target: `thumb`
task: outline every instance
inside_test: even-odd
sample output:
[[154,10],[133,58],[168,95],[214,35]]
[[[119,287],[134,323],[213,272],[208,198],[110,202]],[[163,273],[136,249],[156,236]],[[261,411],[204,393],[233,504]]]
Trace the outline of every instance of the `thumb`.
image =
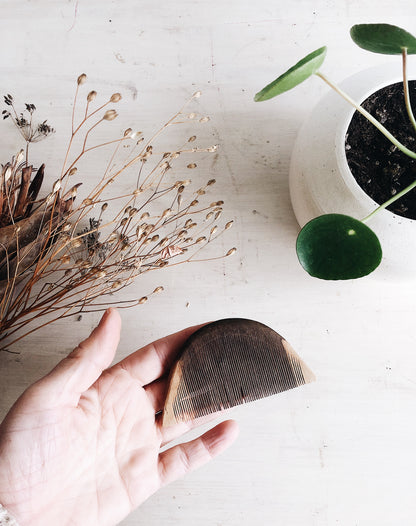
[[43,405],[56,405],[56,403],[68,403],[72,405],[77,405],[80,397],[99,377],[104,369],[110,366],[113,359],[120,339],[121,319],[116,309],[110,308],[103,315],[98,325],[86,340],[82,342],[46,376],[34,385],[32,395],[36,395],[37,401]]

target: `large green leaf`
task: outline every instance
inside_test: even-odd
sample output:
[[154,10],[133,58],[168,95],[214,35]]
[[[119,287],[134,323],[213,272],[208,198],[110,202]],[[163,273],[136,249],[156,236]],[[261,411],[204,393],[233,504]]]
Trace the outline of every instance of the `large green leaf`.
[[305,57],[279,77],[268,85],[255,95],[254,100],[257,101],[262,101],[267,100],[293,88],[308,78],[318,70],[322,64],[325,58],[327,47],[321,47]]
[[408,54],[416,54],[416,38],[405,30],[393,25],[385,24],[359,24],[352,27],[350,31],[350,35],[355,43],[362,48],[375,53],[388,54],[401,54],[404,47]]
[[382,256],[382,251],[379,240],[374,232],[362,222],[349,216],[338,214],[326,214],[313,219],[305,225],[299,234],[296,245],[297,255],[302,266],[312,276],[328,280],[342,280],[359,278],[372,272],[380,263]]

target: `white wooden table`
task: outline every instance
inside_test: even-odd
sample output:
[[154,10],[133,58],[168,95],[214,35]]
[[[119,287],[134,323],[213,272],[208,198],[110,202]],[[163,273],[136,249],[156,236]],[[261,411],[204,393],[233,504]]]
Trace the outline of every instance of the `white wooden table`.
[[[288,174],[290,154],[297,131],[308,110],[326,89],[317,78],[276,100],[261,104],[253,103],[254,93],[305,54],[327,43],[329,49],[325,71],[337,80],[386,59],[357,49],[348,38],[348,27],[359,22],[391,22],[416,32],[416,13],[413,0],[371,2],[354,0],[262,0],[194,1],[122,0],[4,0],[0,1],[1,93],[11,92],[23,102],[34,102],[58,131],[53,138],[39,146],[46,155],[48,180],[55,181],[70,115],[74,81],[82,71],[89,75],[91,88],[103,93],[122,91],[129,123],[140,129],[155,129],[197,89],[203,91],[199,109],[211,116],[209,139],[220,145],[219,155],[207,165],[205,174],[218,180],[213,194],[225,200],[226,214],[237,223],[218,248],[238,247],[235,257],[204,264],[190,265],[143,276],[134,287],[134,294],[139,296],[161,283],[166,292],[139,308],[123,311],[123,333],[117,359],[146,343],[191,324],[231,316],[254,318],[271,326],[286,337],[318,377],[316,383],[233,411],[242,431],[235,446],[205,468],[163,489],[124,521],[123,525],[284,526],[410,525],[416,522],[415,476],[416,466],[416,432],[415,283],[389,282],[373,277],[352,282],[323,282],[308,277],[297,264],[294,245],[298,228],[289,203]],[[45,373],[87,334],[98,320],[98,315],[57,323],[20,344],[20,355],[0,354],[0,418],[24,388]],[[18,142],[6,122],[1,126],[1,163]]]

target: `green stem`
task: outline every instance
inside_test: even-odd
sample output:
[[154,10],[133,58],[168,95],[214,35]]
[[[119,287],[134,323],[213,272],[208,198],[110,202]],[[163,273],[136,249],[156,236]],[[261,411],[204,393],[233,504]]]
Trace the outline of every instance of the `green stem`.
[[409,149],[397,140],[383,125],[361,106],[352,99],[335,84],[328,79],[325,75],[318,71],[319,72],[314,73],[323,80],[342,97],[349,103],[370,122],[392,143],[401,151],[406,155],[411,158],[416,159],[416,152]]
[[395,195],[390,199],[381,205],[372,212],[367,216],[361,220],[364,224],[366,222],[379,212],[384,209],[386,208],[406,194],[414,188],[416,187],[416,180],[404,189]]
[[403,79],[403,83],[405,103],[406,109],[410,120],[414,129],[416,130],[416,120],[413,113],[411,105],[409,91],[407,73],[407,48],[402,48],[402,59]]

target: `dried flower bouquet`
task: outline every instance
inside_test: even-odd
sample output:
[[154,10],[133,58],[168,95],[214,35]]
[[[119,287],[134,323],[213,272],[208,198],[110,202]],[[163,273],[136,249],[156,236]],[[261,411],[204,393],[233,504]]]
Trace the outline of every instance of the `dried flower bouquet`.
[[[26,103],[24,112],[18,114],[12,95],[4,96],[3,118],[12,120],[26,143],[24,148],[0,169],[0,348],[8,347],[34,331],[56,320],[77,314],[105,309],[110,304],[126,307],[145,303],[149,295],[130,300],[112,296],[132,283],[136,277],[146,272],[191,261],[201,261],[200,251],[233,225],[231,221],[219,224],[223,201],[216,201],[206,204],[201,202],[205,193],[216,181],[212,179],[192,192],[189,179],[175,178],[174,163],[182,155],[216,151],[216,145],[205,148],[192,147],[197,136],[190,136],[182,147],[159,151],[157,139],[169,127],[192,120],[203,124],[210,119],[195,113],[186,113],[187,104],[201,94],[196,92],[183,108],[148,140],[129,128],[118,138],[95,144],[93,132],[107,121],[117,118],[117,111],[110,107],[121,99],[120,93],[114,93],[105,103],[95,107],[96,91],[88,92],[80,123],[75,121],[79,111],[81,86],[86,82],[86,74],[78,76],[72,115],[72,130],[61,173],[48,193],[40,198],[45,169],[43,163],[37,170],[29,163],[29,146],[55,131],[46,121],[34,124],[35,105]],[[77,167],[83,158],[94,151],[111,148],[105,166],[93,188],[81,197],[82,185]],[[128,171],[132,184],[128,191],[120,191],[119,177],[123,174],[123,185]],[[196,162],[189,162],[185,167],[190,170],[196,167]],[[232,255],[236,248],[231,248],[225,255]],[[164,290],[160,285],[151,294]]]

